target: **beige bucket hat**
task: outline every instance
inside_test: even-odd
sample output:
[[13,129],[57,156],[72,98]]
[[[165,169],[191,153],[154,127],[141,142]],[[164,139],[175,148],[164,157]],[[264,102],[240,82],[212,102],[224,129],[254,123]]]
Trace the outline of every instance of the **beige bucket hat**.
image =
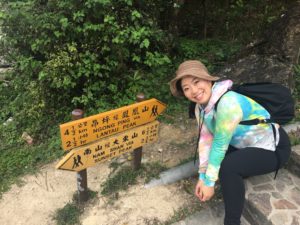
[[180,64],[176,72],[176,74],[175,78],[170,81],[170,87],[171,93],[175,96],[182,96],[183,94],[181,90],[178,90],[177,82],[183,78],[184,77],[189,75],[191,76],[198,77],[198,78],[210,81],[215,81],[221,78],[215,76],[211,76],[208,71],[204,64],[197,60],[187,60]]

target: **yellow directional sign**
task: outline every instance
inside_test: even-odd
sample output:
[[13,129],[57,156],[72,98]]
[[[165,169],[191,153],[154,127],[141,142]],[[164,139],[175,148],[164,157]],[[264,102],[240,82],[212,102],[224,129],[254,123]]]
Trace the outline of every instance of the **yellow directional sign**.
[[130,152],[139,147],[143,146],[144,144],[151,143],[157,140],[158,136],[158,130],[159,122],[155,121],[144,125],[140,126],[118,134],[100,140],[85,146],[76,148],[71,150],[56,166],[57,169],[60,169],[74,171],[80,171],[96,164],[118,156],[127,152]]
[[142,125],[155,120],[157,116],[163,112],[166,108],[165,104],[153,98],[145,101],[102,113],[92,116],[70,122],[60,125],[60,129],[62,144],[62,149],[67,150],[81,146],[96,140],[133,128],[137,126]]

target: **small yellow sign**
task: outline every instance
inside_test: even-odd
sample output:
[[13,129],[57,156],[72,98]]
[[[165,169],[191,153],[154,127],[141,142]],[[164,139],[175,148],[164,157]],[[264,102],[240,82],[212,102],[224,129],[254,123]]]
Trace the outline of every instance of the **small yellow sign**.
[[91,142],[126,130],[154,121],[158,115],[162,113],[165,110],[166,106],[165,104],[153,98],[145,101],[102,113],[81,119],[70,122],[60,125],[60,129],[62,144],[62,149],[67,150],[74,148],[87,144]]
[[151,143],[156,141],[158,137],[158,132],[159,122],[155,121],[129,130],[95,142],[85,146],[73,149],[56,165],[56,169],[60,169],[74,171],[80,171],[96,164],[110,159],[131,151],[144,145],[144,144]]

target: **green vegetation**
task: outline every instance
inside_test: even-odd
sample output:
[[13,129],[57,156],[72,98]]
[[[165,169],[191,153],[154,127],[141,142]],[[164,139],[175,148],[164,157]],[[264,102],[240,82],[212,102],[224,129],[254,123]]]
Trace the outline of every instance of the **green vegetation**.
[[73,203],[68,203],[61,209],[57,210],[54,219],[57,220],[57,225],[73,225],[80,224],[79,215],[80,217],[81,211],[77,205]]
[[199,41],[199,40],[184,38],[179,39],[179,47],[178,52],[180,56],[182,56],[181,60],[192,59],[197,59],[201,61],[207,65],[209,71],[214,71],[218,69],[228,60],[236,53],[237,53],[241,46],[239,42],[235,41],[224,41],[217,39],[206,39]]
[[[168,83],[179,63],[186,59],[201,59],[212,73],[216,71],[240,49],[244,43],[252,40],[272,21],[277,18],[291,1],[278,1],[274,2],[237,0],[233,1],[206,1],[206,5],[197,5],[198,9],[192,17],[186,12],[190,10],[186,4],[171,0],[166,1],[150,0],[137,1],[129,0],[88,0],[84,1],[70,0],[15,0],[13,1],[1,1],[0,22],[2,35],[0,37],[0,54],[13,68],[0,77],[0,103],[2,107],[0,113],[0,177],[0,193],[4,192],[25,173],[34,172],[41,165],[52,161],[62,156],[63,152],[60,148],[60,141],[58,125],[70,120],[70,113],[75,108],[82,108],[87,116],[133,103],[138,92],[144,92],[147,98],[154,97],[169,105],[161,120],[175,122],[179,113],[187,113],[188,102],[173,98],[170,93]],[[25,131],[34,139],[33,145],[27,145],[21,137]],[[182,14],[175,14],[180,9]]]
[[52,217],[57,221],[57,225],[76,225],[80,224],[80,219],[79,221],[80,215],[84,212],[84,208],[87,203],[96,197],[97,194],[98,193],[90,190],[88,190],[88,202],[84,203],[86,204],[80,204],[78,201],[78,193],[75,193],[73,196],[73,201],[66,204],[63,208],[56,210],[55,215]]

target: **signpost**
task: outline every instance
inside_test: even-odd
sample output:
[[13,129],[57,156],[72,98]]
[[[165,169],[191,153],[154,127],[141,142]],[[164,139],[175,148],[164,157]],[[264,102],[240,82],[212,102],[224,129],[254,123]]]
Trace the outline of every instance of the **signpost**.
[[[84,170],[78,171],[76,174],[77,186],[78,194],[78,198],[79,202],[84,202],[88,200],[88,195],[87,178],[87,171],[85,168]],[[76,109],[72,111],[72,120],[77,120],[83,118],[83,114],[84,114],[83,110],[79,109]]]
[[160,113],[164,111],[166,107],[163,103],[155,99],[148,100],[137,103],[117,109],[77,120],[60,125],[60,130],[62,142],[62,146],[64,150],[69,150],[89,143],[96,140],[133,128],[137,126],[145,124],[154,121]]
[[60,130],[63,150],[70,150],[59,162],[56,166],[56,169],[68,170],[77,172],[77,183],[79,195],[79,201],[83,202],[88,199],[87,178],[87,168],[121,155],[122,154],[134,151],[134,161],[133,165],[134,169],[138,169],[141,163],[142,147],[144,144],[151,143],[157,140],[158,136],[158,130],[159,122],[154,120],[166,109],[165,104],[153,98],[149,100],[143,101],[145,97],[141,94],[137,96],[138,103],[88,117],[83,118],[83,111],[79,109],[72,111],[72,117],[73,121],[60,125]]
[[59,169],[74,171],[80,171],[89,167],[93,166],[97,163],[100,163],[121,155],[128,152],[131,152],[137,148],[143,146],[144,144],[151,143],[157,140],[158,136],[158,130],[159,122],[155,121],[144,125],[137,127],[125,132],[108,137],[87,145],[73,149],[57,164],[56,168]]

